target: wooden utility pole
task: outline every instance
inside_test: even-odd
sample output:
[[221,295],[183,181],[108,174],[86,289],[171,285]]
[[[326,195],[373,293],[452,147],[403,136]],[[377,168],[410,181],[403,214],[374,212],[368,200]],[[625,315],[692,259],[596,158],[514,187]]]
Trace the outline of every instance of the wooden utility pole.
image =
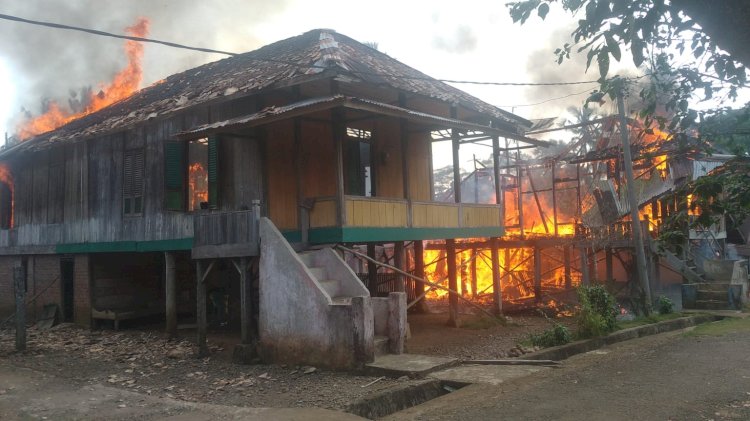
[[620,85],[617,91],[617,100],[620,125],[620,130],[627,187],[626,191],[630,209],[632,227],[633,239],[636,256],[637,273],[645,296],[644,310],[647,315],[650,313],[651,309],[652,300],[643,240],[640,221],[638,213],[638,204],[635,192],[635,188],[631,153],[630,149],[629,134],[625,115],[624,100],[624,81],[620,80]]

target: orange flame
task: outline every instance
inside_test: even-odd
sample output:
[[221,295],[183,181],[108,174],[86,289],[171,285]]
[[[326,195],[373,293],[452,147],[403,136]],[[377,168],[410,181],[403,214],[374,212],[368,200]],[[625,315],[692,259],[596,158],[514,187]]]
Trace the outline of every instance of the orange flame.
[[[30,120],[23,122],[18,128],[18,137],[23,140],[55,129],[71,121],[92,113],[130,96],[137,91],[142,80],[142,71],[141,64],[144,50],[143,43],[129,40],[125,42],[125,49],[128,60],[128,65],[114,76],[113,80],[105,86],[101,86],[98,94],[91,94],[89,102],[84,111],[77,113],[66,112],[55,102],[51,103],[47,112]],[[134,25],[125,29],[130,36],[145,37],[148,33],[149,20],[141,16]]]
[[[0,183],[6,184],[10,191],[11,196],[10,205],[10,223],[7,228],[13,228],[14,208],[14,182],[12,174],[10,168],[4,163],[0,163]],[[4,204],[0,203],[0,208]]]
[[195,210],[200,208],[200,202],[208,202],[208,177],[207,172],[201,163],[195,162],[189,166],[189,177],[188,181],[189,185],[189,210]]

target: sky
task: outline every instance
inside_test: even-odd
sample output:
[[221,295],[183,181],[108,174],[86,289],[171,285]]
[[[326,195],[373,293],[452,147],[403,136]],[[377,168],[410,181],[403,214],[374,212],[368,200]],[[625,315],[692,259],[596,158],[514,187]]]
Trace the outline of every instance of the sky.
[[[573,18],[553,8],[546,20],[532,19],[522,26],[511,21],[504,0],[423,1],[383,0],[377,2],[326,0],[223,0],[219,1],[165,0],[4,0],[0,6],[0,13],[121,33],[141,15],[151,19],[150,37],[190,45],[242,53],[317,28],[329,28],[363,42],[377,42],[379,50],[431,76],[442,79],[499,82],[551,82],[593,80],[598,77],[596,69],[584,74],[584,56],[557,65],[552,51],[564,43],[573,28]],[[121,40],[0,20],[0,133],[13,133],[24,110],[38,114],[44,99],[54,99],[65,105],[72,93],[86,86],[96,86],[110,79],[125,63]],[[559,117],[570,106],[580,106],[596,84],[570,87],[516,87],[459,84],[455,86],[488,102],[526,118]],[[144,61],[144,87],[169,75],[226,56],[182,50],[147,43]],[[490,153],[480,148],[462,152],[463,167],[473,153]],[[633,72],[628,56],[623,56],[622,71]]]

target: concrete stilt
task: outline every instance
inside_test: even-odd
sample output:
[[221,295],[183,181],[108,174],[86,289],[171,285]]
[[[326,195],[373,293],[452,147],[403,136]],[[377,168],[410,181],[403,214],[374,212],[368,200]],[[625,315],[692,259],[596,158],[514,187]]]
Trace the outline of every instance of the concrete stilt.
[[[404,242],[400,241],[394,243],[394,266],[403,271],[407,271],[405,253]],[[404,276],[397,273],[395,287],[395,292],[406,292],[405,283],[406,281]]]
[[208,349],[206,340],[207,326],[207,322],[206,291],[205,278],[207,274],[207,269],[204,261],[198,260],[196,263],[196,297],[197,307],[196,311],[197,321],[197,334],[198,356],[203,357],[208,355]]

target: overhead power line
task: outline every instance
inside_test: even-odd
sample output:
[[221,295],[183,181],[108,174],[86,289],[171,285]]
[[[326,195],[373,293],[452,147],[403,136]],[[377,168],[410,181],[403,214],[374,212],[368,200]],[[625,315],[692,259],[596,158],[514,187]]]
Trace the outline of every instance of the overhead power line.
[[[158,44],[170,47],[208,53],[213,53],[234,56],[239,55],[239,53],[200,47],[195,47],[173,42],[120,34],[58,23],[33,20],[5,14],[0,14],[0,19],[16,22],[59,29],[77,31],[95,35],[141,42]],[[395,76],[387,74],[352,70],[353,74],[388,77],[397,79],[439,81],[447,83],[504,86],[555,86],[596,84],[600,82],[595,80],[564,82],[504,82],[476,81],[445,79],[437,79],[424,76]],[[299,63],[268,58],[248,57],[248,59],[265,62],[271,62],[285,64],[301,68],[318,68],[325,69],[329,67],[315,64],[305,65]]]

